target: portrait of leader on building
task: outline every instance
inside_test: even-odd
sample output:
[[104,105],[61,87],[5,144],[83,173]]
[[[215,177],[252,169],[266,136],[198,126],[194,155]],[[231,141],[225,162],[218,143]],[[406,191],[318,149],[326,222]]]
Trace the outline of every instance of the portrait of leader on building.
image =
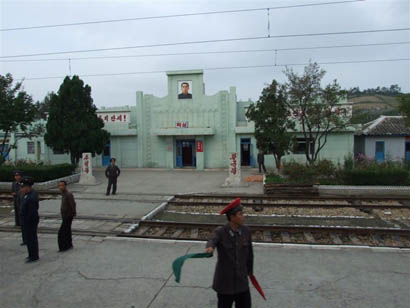
[[192,99],[191,89],[192,81],[179,81],[178,84],[178,99]]

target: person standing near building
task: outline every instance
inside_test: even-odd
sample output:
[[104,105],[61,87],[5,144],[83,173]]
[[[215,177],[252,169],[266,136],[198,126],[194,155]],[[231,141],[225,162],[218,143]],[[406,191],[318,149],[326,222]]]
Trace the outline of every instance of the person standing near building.
[[261,171],[261,167],[263,167],[264,173],[266,173],[266,169],[264,163],[264,152],[263,154],[262,150],[259,150],[257,157],[257,159],[259,167],[259,173],[263,172]]
[[226,214],[228,222],[225,226],[219,227],[215,230],[213,238],[209,240],[206,246],[205,252],[212,254],[217,247],[218,255],[212,288],[217,292],[218,304],[217,308],[231,308],[234,302],[236,308],[251,308],[251,297],[249,287],[248,276],[253,276],[253,253],[251,233],[249,228],[244,225],[244,218],[239,198],[237,198],[222,210],[220,214]]
[[72,193],[68,191],[67,187],[67,183],[64,181],[60,181],[58,184],[58,189],[62,195],[61,204],[60,212],[61,210],[62,223],[58,233],[58,243],[59,251],[63,252],[73,248],[71,227],[73,219],[76,215],[76,204]]
[[39,251],[38,244],[37,229],[39,221],[39,213],[38,215],[39,203],[38,196],[37,192],[32,189],[34,183],[32,179],[28,177],[22,179],[21,186],[21,190],[24,195],[22,198],[21,207],[21,222],[23,227],[24,233],[25,242],[27,246],[28,252],[28,256],[26,259],[26,263],[38,261],[39,257]]
[[120,170],[116,164],[116,160],[115,158],[111,158],[110,160],[110,164],[107,168],[105,172],[105,174],[108,179],[108,185],[106,194],[107,196],[110,195],[111,189],[111,185],[112,187],[112,194],[114,195],[116,194],[117,186],[117,178],[118,178],[120,174]]
[[14,174],[14,181],[12,182],[12,186],[11,188],[14,201],[14,206],[15,222],[15,226],[21,226],[20,219],[20,201],[19,194],[21,186],[22,173],[19,171],[15,171]]

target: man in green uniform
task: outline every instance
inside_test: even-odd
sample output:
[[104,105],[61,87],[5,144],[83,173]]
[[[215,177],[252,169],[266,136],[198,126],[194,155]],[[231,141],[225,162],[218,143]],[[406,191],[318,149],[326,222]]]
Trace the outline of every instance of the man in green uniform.
[[244,225],[244,218],[239,198],[237,198],[221,211],[220,214],[226,214],[228,222],[225,226],[219,227],[215,230],[213,238],[208,241],[205,251],[212,254],[217,247],[218,256],[213,283],[213,289],[217,292],[218,304],[218,308],[231,308],[234,302],[236,308],[251,308],[251,298],[249,288],[248,276],[252,275],[253,271],[253,253],[251,233],[250,229]]
[[106,193],[107,196],[110,195],[111,189],[112,186],[112,194],[114,195],[116,194],[117,186],[117,178],[118,178],[120,174],[120,170],[116,164],[116,160],[115,158],[111,158],[110,163],[105,172],[105,174],[108,179],[108,185]]
[[38,261],[39,257],[39,253],[37,233],[37,229],[39,221],[39,216],[38,212],[39,206],[38,193],[32,190],[33,180],[28,177],[22,179],[21,191],[25,195],[22,199],[21,208],[21,221],[24,231],[25,242],[27,246],[28,252],[28,256],[26,259],[26,263]]
[[12,186],[11,188],[14,201],[14,206],[15,222],[15,226],[19,226],[21,225],[20,220],[20,200],[19,196],[21,184],[22,174],[20,171],[15,171],[14,174],[14,181],[12,182]]

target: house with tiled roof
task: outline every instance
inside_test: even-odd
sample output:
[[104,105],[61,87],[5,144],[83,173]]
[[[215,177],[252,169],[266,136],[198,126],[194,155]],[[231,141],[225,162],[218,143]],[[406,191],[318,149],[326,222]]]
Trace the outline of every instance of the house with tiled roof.
[[410,161],[410,127],[406,125],[406,119],[401,116],[380,116],[379,118],[363,125],[361,129],[356,131],[355,136],[355,144],[354,148],[355,156],[364,155],[369,158],[381,162],[388,160],[400,161],[405,160]]

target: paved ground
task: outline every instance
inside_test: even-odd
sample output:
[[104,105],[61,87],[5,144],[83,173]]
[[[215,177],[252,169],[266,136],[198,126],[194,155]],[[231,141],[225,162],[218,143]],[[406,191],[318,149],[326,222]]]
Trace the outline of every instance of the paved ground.
[[[151,242],[129,239],[110,239],[83,237],[78,236],[74,238],[75,249],[62,254],[57,253],[56,235],[40,235],[40,261],[32,264],[24,264],[23,260],[26,255],[25,247],[18,246],[19,240],[17,233],[0,233],[0,289],[1,307],[7,308],[34,307],[118,307],[150,308],[216,307],[215,293],[210,288],[216,258],[201,260],[189,260],[184,267],[181,284],[175,283],[171,271],[171,263],[175,258],[188,252],[202,251],[203,244],[163,242]],[[410,308],[410,252],[394,250],[383,250],[348,248],[338,249],[315,249],[299,247],[269,246],[256,246],[255,251],[255,273],[264,289],[268,299],[266,303],[252,289],[253,307],[381,307]]]
[[[223,185],[228,173],[227,171],[218,171],[214,170],[206,171],[180,170],[166,170],[144,169],[123,169],[118,180],[118,194],[145,194],[162,195],[182,193],[209,193],[216,192],[221,193],[228,192],[251,193],[263,193],[262,183],[245,183],[245,186],[230,188],[226,188],[220,187]],[[92,194],[103,194],[106,190],[107,181],[102,170],[98,170],[93,172],[100,184],[95,186],[89,186],[85,187],[77,184],[72,185],[74,190]],[[257,169],[246,169],[242,171],[243,177],[258,174]]]

